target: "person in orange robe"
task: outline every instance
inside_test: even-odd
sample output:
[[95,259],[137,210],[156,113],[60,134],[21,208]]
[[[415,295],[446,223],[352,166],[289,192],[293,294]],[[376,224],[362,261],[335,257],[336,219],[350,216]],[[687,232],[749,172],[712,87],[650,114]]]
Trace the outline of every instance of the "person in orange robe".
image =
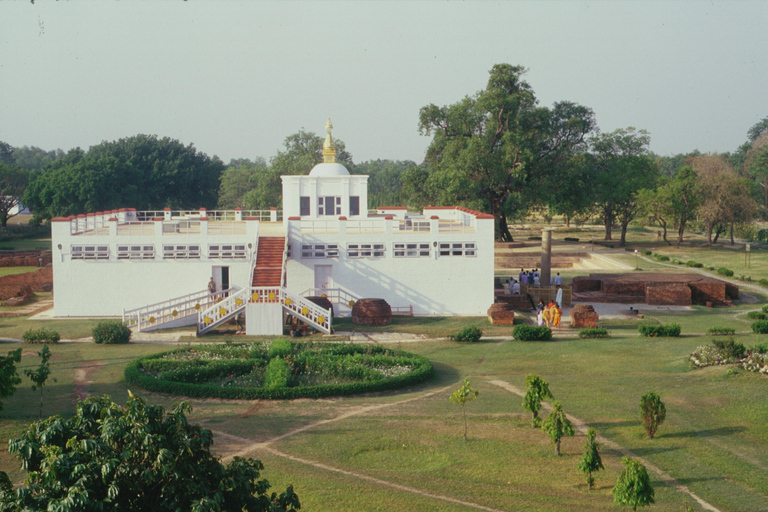
[[559,328],[562,314],[562,311],[556,304],[555,307],[551,309],[553,317],[553,326]]

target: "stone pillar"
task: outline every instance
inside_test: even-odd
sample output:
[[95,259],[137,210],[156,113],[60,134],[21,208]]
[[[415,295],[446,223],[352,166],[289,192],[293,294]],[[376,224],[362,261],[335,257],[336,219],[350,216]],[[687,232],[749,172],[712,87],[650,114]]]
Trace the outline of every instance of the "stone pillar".
[[551,269],[551,240],[552,228],[544,228],[542,231],[541,260],[540,282],[542,287],[548,287],[550,283]]

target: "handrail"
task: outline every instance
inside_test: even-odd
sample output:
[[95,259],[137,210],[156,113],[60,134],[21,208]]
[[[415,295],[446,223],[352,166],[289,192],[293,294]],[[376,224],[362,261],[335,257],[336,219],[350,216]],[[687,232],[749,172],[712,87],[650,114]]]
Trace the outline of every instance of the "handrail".
[[210,293],[207,289],[153,304],[123,311],[123,323],[129,327],[136,327],[139,332],[148,325],[154,328],[164,323],[197,313],[197,311],[214,303],[217,299],[227,296],[234,288],[218,292]]
[[289,237],[285,237],[285,242],[283,250],[283,256],[280,283],[282,287],[285,287],[287,283],[287,258],[289,242]]
[[303,291],[301,295],[305,297],[310,295],[315,296],[321,296],[325,295],[331,303],[344,304],[352,307],[352,302],[356,302],[360,299],[345,290],[338,288],[323,289],[319,288],[310,288]]
[[198,310],[197,331],[200,334],[206,332],[222,322],[233,316],[245,307],[250,287],[245,287],[229,294],[226,298],[217,302],[206,309],[202,309]]

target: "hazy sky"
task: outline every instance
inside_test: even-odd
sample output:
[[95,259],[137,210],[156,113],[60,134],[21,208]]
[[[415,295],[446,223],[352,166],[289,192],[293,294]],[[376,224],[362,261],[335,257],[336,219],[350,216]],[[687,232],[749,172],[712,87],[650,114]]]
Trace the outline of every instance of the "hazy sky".
[[303,128],[322,135],[326,117],[333,118],[335,136],[343,140],[357,162],[378,158],[422,160],[430,138],[418,134],[418,110],[429,103],[450,104],[485,87],[492,64],[505,62],[529,68],[526,77],[543,106],[566,99],[592,108],[602,131],[632,126],[650,131],[655,153],[734,151],[746,139],[746,130],[768,114],[768,1],[681,2],[405,2],[346,1],[334,2],[92,1],[0,1],[0,139],[15,146],[34,145],[45,149],[83,147],[140,133],[174,137],[222,160],[274,156],[286,136]]

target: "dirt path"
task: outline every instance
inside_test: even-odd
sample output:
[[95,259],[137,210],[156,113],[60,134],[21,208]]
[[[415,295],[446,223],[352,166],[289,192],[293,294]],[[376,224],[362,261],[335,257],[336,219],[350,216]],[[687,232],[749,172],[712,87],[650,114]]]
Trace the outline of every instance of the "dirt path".
[[87,390],[87,386],[93,382],[90,378],[93,374],[93,373],[106,364],[102,361],[87,361],[89,362],[81,363],[74,371],[74,379],[73,400],[75,403],[86,398],[91,395]]
[[[597,437],[603,445],[612,449],[626,456],[629,456],[641,460],[645,467],[665,480],[676,489],[689,495],[703,508],[712,512],[721,512],[716,508],[702,499],[661,469],[643,458],[638,456],[614,442],[598,434]],[[521,397],[524,396],[524,392],[520,389],[505,381],[497,380],[488,380],[489,383],[497,386]],[[566,414],[576,430],[584,434],[587,432],[588,426],[584,421],[569,414]],[[542,408],[551,411],[552,409],[551,405],[547,403],[542,403]]]

